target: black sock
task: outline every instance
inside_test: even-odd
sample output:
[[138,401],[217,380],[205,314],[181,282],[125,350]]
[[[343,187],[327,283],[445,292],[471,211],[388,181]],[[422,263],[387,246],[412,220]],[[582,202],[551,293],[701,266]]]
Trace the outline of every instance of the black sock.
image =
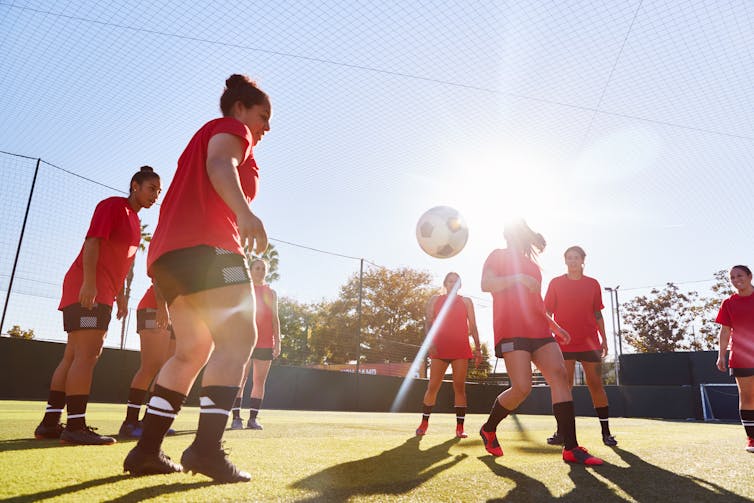
[[155,385],[152,395],[147,405],[147,410],[143,422],[143,431],[136,447],[146,451],[155,453],[159,452],[163,438],[170,427],[186,399],[186,395]]
[[501,405],[498,399],[496,398],[487,421],[482,427],[483,430],[489,432],[494,432],[501,421],[508,415],[512,412]]
[[83,429],[86,425],[85,416],[89,395],[75,395],[66,397],[67,418],[66,429],[71,431]]
[[600,421],[601,429],[603,436],[610,435],[609,422],[609,409],[608,405],[603,407],[596,407],[595,410]]
[[554,403],[552,407],[558,426],[558,432],[563,436],[564,442],[564,447],[567,451],[578,446],[576,434],[574,405],[573,401]]
[[66,403],[66,396],[64,391],[58,391],[50,390],[49,392],[48,401],[42,423],[47,426],[56,426],[60,421],[61,415]]
[[745,429],[746,433],[749,438],[754,438],[754,410],[748,409],[750,410],[741,409],[740,414],[741,422]]
[[255,398],[251,397],[250,400],[250,404],[249,408],[250,414],[250,419],[256,419],[261,408],[262,398]]
[[147,390],[135,388],[130,388],[129,392],[125,422],[133,424],[138,423],[141,407],[144,403],[147,395]]
[[465,406],[461,407],[457,406],[455,408],[456,417],[456,421],[457,425],[463,425],[465,420],[466,408]]
[[240,414],[241,404],[242,400],[241,397],[236,397],[234,401],[232,410],[233,418],[234,419],[240,419]]
[[200,396],[200,404],[201,408],[196,437],[193,443],[199,452],[210,453],[221,449],[221,441],[233,403],[238,392],[240,386],[206,386],[201,389]]
[[428,422],[430,418],[430,416],[434,406],[433,405],[429,405],[423,404],[422,421],[423,422]]

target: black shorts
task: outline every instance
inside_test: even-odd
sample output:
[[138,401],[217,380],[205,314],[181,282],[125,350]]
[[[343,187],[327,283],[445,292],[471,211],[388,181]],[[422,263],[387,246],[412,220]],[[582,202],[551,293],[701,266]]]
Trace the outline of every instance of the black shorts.
[[[142,330],[149,329],[155,329],[159,328],[156,321],[157,315],[157,309],[149,308],[137,309],[137,334]],[[167,328],[170,332],[171,339],[175,339],[174,331],[171,324]]]
[[754,368],[729,368],[730,375],[736,377],[749,377],[754,376]]
[[564,360],[572,360],[582,362],[587,362],[600,363],[602,360],[601,351],[597,350],[589,350],[591,351],[571,352],[563,352],[563,356]]
[[112,316],[112,307],[104,304],[96,304],[92,309],[84,309],[79,302],[68,306],[62,309],[63,317],[64,331],[69,332],[85,329],[107,330]]
[[251,358],[258,360],[269,361],[273,360],[273,348],[255,348],[252,353]]
[[533,339],[527,338],[516,337],[514,338],[502,339],[495,347],[495,356],[501,359],[505,353],[517,350],[521,350],[533,353],[540,348],[547,344],[556,342],[554,338],[550,337]]
[[179,296],[235,284],[247,284],[251,287],[251,281],[248,266],[244,256],[231,251],[204,245],[171,251],[161,256],[152,264],[149,273],[169,306]]

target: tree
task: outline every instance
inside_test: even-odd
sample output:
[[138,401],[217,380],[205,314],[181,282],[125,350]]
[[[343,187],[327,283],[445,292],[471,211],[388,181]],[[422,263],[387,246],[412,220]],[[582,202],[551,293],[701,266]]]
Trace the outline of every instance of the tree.
[[309,340],[311,336],[314,313],[310,306],[286,297],[280,297],[278,301],[278,309],[281,333],[281,353],[277,363],[292,365],[304,365],[308,363],[310,353],[309,346]]
[[668,282],[663,290],[652,289],[649,296],[640,296],[633,299],[623,306],[624,318],[628,326],[623,332],[628,343],[632,345],[639,352],[646,353],[669,352],[688,349],[692,346],[687,341],[691,339],[694,333],[694,321],[696,314],[694,307],[698,300],[697,292],[682,293],[676,285]]
[[29,340],[34,338],[34,333],[33,329],[24,330],[18,325],[13,325],[8,331],[8,336],[15,338],[29,339]]
[[[133,261],[127,274],[124,290],[124,295],[126,306],[128,306],[131,292],[131,286],[134,276],[134,267],[135,261]],[[147,224],[142,224],[140,230],[140,242],[138,248],[138,250],[142,252],[146,251],[146,244],[150,242],[152,237],[151,233],[146,231]],[[121,341],[120,348],[124,348],[126,328],[127,316],[124,316],[122,320],[121,337]]]
[[699,302],[694,311],[700,325],[698,337],[694,337],[691,344],[691,349],[698,350],[713,350],[717,349],[719,342],[718,343],[719,326],[715,321],[716,316],[722,302],[734,293],[729,278],[729,271],[724,269],[714,273],[714,283],[710,288],[712,294],[708,296],[700,298]]
[[490,354],[488,347],[486,343],[481,343],[482,362],[477,366],[473,366],[473,360],[470,361],[467,377],[468,381],[479,381],[481,382],[486,381],[492,369],[492,367],[489,360]]
[[270,243],[264,253],[260,256],[253,254],[250,250],[246,250],[246,255],[249,265],[250,265],[253,260],[260,259],[264,260],[268,266],[265,280],[268,284],[280,279],[280,276],[278,272],[279,264],[279,255],[274,245]]

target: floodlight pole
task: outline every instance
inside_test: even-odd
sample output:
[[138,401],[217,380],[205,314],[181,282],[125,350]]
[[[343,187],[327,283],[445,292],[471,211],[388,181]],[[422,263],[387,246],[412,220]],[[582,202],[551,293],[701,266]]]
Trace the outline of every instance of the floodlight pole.
[[359,292],[357,311],[358,315],[357,332],[356,371],[356,375],[359,375],[360,365],[361,341],[362,313],[363,283],[363,277],[364,259],[360,258]]
[[[619,329],[616,332],[616,300],[614,300],[614,293],[617,299],[617,291],[619,286],[614,288],[610,287],[603,288],[610,294],[611,314],[611,320],[614,339],[615,369],[616,384],[620,386],[619,369],[619,355],[622,354],[622,349],[619,353],[620,340]],[[618,328],[619,326],[619,320],[618,322]]]
[[11,275],[2,313],[2,317],[0,317],[0,335],[2,332],[13,285],[16,270],[26,226],[31,203],[37,177],[41,161],[41,158],[37,158],[37,160],[32,182],[21,229]]

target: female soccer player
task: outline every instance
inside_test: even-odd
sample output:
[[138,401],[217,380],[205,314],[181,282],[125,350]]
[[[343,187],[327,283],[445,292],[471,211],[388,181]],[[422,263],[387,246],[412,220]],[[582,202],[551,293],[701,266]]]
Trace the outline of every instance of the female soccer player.
[[280,342],[280,325],[278,313],[277,293],[264,282],[267,274],[267,264],[264,260],[256,259],[250,265],[256,303],[256,324],[258,337],[256,346],[246,367],[246,373],[240,387],[233,410],[233,417],[231,429],[243,429],[243,424],[240,414],[241,398],[249,370],[253,365],[253,380],[250,398],[250,416],[245,428],[257,430],[263,429],[257,418],[265,392],[266,381],[273,359],[278,357],[281,349]]
[[[124,470],[134,475],[169,473],[181,470],[204,474],[219,482],[250,481],[249,473],[238,470],[229,460],[220,442],[242,378],[245,364],[256,342],[254,298],[244,252],[246,244],[259,255],[267,248],[267,237],[262,221],[252,213],[249,206],[257,191],[259,172],[251,150],[269,129],[271,106],[268,96],[244,75],[231,75],[219,103],[223,117],[209,121],[197,131],[180,157],[175,175],[161,207],[159,220],[149,247],[147,262],[148,272],[167,303],[176,337],[176,351],[159,372],[143,423],[142,437],[124,460]],[[181,457],[182,466],[171,461],[161,450],[163,438],[180,410],[195,379],[204,366],[200,401],[201,410],[196,437]]]
[[169,317],[164,299],[150,286],[139,303],[137,309],[137,332],[140,337],[140,366],[131,382],[125,419],[120,428],[118,436],[122,438],[138,438],[141,434],[141,426],[139,420],[139,414],[148,392],[149,387],[161,367],[174,352],[175,348],[175,341],[169,322]]
[[[616,446],[617,442],[610,432],[608,400],[602,381],[602,359],[609,353],[604,323],[601,312],[604,307],[602,303],[601,288],[597,280],[583,275],[585,252],[580,246],[571,246],[564,253],[567,274],[554,278],[550,283],[544,299],[546,311],[553,316],[555,321],[569,333],[571,340],[568,344],[560,344],[568,376],[568,383],[572,388],[576,361],[581,362],[586,378],[586,382],[601,426],[603,443],[608,446]],[[546,441],[551,445],[563,445],[563,438],[558,431]]]
[[568,462],[599,466],[604,461],[589,454],[587,450],[577,444],[574,407],[562,354],[552,334],[566,344],[570,341],[570,335],[546,314],[541,294],[541,273],[533,258],[544,249],[546,243],[542,235],[531,230],[522,220],[505,226],[504,233],[508,248],[493,251],[484,263],[481,285],[482,290],[491,293],[493,298],[493,322],[496,356],[504,358],[511,385],[496,398],[488,420],[479,431],[486,449],[492,456],[502,456],[503,452],[496,437],[496,429],[501,420],[517,408],[530,393],[532,384],[532,362],[538,367],[551,389],[553,408],[559,431],[564,437],[563,459]]
[[[110,323],[113,301],[117,302],[117,319],[122,318],[128,312],[123,292],[124,280],[133,261],[141,239],[140,221],[137,214],[141,209],[152,207],[161,190],[160,179],[150,166],[144,166],[131,178],[129,197],[111,197],[100,202],[95,209],[82,249],[64,278],[62,298],[58,309],[63,312],[63,324],[68,338],[63,357],[52,376],[48,402],[44,418],[35,431],[35,438],[60,438],[63,443],[87,445],[103,445],[115,443],[114,438],[97,434],[94,428],[87,426],[85,418],[94,368],[102,349],[105,334]],[[64,430],[59,421],[64,405],[67,409],[67,423]]]
[[730,345],[730,355],[728,363],[731,375],[735,377],[739,393],[739,405],[741,422],[745,429],[747,440],[746,451],[754,453],[754,289],[752,285],[752,273],[748,266],[742,265],[735,265],[730,272],[731,282],[737,292],[723,302],[716,319],[717,323],[721,324],[719,336],[719,355],[716,366],[722,371],[726,371],[726,354]]
[[[422,420],[416,431],[416,435],[425,435],[428,427],[428,422],[448,365],[452,368],[453,387],[455,400],[456,423],[456,437],[465,439],[464,424],[467,403],[465,387],[469,358],[475,357],[477,366],[481,360],[481,351],[474,309],[471,299],[456,294],[452,297],[450,306],[435,333],[431,345],[430,354],[431,360],[429,385],[424,396]],[[460,289],[460,277],[455,271],[447,274],[443,282],[445,294],[431,296],[426,307],[425,333],[429,333],[430,329],[437,319],[438,314],[449,298],[451,292]],[[469,344],[469,333],[474,338],[475,350],[473,356]]]

